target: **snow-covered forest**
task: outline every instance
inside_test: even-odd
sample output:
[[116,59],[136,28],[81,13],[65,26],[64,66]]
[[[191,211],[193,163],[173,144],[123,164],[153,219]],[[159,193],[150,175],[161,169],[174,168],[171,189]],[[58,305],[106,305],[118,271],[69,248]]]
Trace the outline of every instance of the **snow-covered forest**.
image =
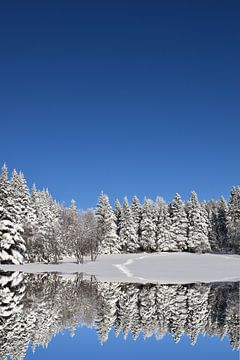
[[[83,280],[79,274],[67,279],[55,274],[43,274],[5,273],[1,272],[0,277],[0,359],[5,360],[9,355],[12,359],[20,360],[24,358],[29,345],[34,350],[40,345],[46,347],[54,335],[68,329],[73,336],[79,326],[95,327],[101,344],[107,341],[109,333],[112,329],[117,337],[121,331],[125,339],[129,335],[135,340],[140,336],[146,338],[154,336],[159,340],[169,332],[177,343],[183,335],[187,335],[193,345],[196,343],[198,335],[201,334],[223,338],[227,336],[233,349],[239,348],[239,283],[219,283],[205,284],[201,283],[181,285],[142,284],[111,282],[99,283],[94,280]],[[81,331],[76,333],[81,335]]]
[[200,203],[196,192],[192,192],[189,200],[185,203],[177,193],[171,202],[167,204],[160,196],[155,201],[145,198],[142,204],[135,195],[130,203],[125,196],[122,204],[117,200],[112,208],[107,195],[102,192],[95,210],[78,211],[74,199],[68,207],[55,201],[47,189],[39,190],[34,186],[30,192],[23,173],[14,170],[9,178],[7,167],[4,163],[0,177],[0,264],[21,264],[25,262],[52,262],[56,263],[65,256],[74,257],[79,262],[83,262],[84,256],[90,256],[92,261],[100,254],[134,253],[139,252],[179,252],[184,251],[202,253],[208,252],[221,253],[227,252],[240,254],[240,186],[233,187],[228,202],[223,198]]

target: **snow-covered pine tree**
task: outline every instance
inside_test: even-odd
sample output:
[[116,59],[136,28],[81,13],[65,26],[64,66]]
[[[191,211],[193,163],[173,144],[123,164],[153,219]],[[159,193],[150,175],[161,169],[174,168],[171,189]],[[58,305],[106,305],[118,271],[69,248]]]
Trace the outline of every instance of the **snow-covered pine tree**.
[[218,202],[218,224],[217,229],[219,248],[220,246],[220,251],[223,252],[228,250],[228,237],[227,224],[228,210],[228,206],[226,201],[223,196],[222,196]]
[[23,236],[26,244],[27,254],[28,260],[31,262],[44,260],[42,257],[43,251],[44,233],[43,235],[42,227],[39,223],[38,214],[39,214],[38,209],[39,208],[38,203],[38,197],[39,193],[36,188],[36,184],[33,184],[32,191],[30,195],[30,203],[29,205],[31,210],[30,210],[27,221],[24,225],[24,232]]
[[138,241],[140,244],[141,232],[140,225],[141,219],[141,215],[142,211],[140,202],[137,196],[135,194],[132,199],[131,210],[132,210],[132,214],[136,230],[136,232],[138,236]]
[[231,191],[229,203],[228,220],[227,224],[228,230],[228,240],[232,251],[233,251],[238,254],[240,254],[240,187],[238,186],[234,186]]
[[22,214],[22,210],[21,197],[19,186],[19,176],[16,170],[14,169],[12,173],[12,177],[9,185],[10,195],[10,196],[14,203],[14,207],[13,208],[15,212],[14,216],[16,220],[15,220],[18,224],[22,223],[22,218],[23,218]]
[[22,235],[25,242],[26,248],[26,260],[32,260],[29,256],[31,252],[31,247],[32,239],[35,233],[36,229],[35,224],[36,226],[36,218],[35,213],[31,205],[31,199],[29,190],[25,179],[23,173],[17,173],[16,170],[13,170],[12,176],[10,184],[10,195],[13,200],[14,204],[16,221],[21,225],[23,229],[23,233]]
[[35,183],[34,183],[30,192],[30,206],[32,210],[33,214],[34,221],[33,221],[36,225],[37,221],[37,200],[38,194],[37,189]]
[[5,203],[6,203],[6,199],[9,195],[9,187],[8,174],[8,170],[6,164],[7,163],[4,163],[2,169],[0,177],[0,207],[4,207]]
[[208,236],[211,250],[214,252],[220,252],[218,237],[218,205],[216,201],[215,200],[211,200],[205,203],[205,209],[207,212],[209,229],[208,230]]
[[0,178],[0,263],[11,264],[23,264],[26,253],[26,249],[23,237],[22,236],[23,230],[19,222],[20,215],[19,213],[19,209],[14,202],[11,192],[11,188],[10,183],[8,179],[8,173],[6,165],[4,164]]
[[47,220],[49,220],[50,216],[49,211],[49,207],[47,203],[47,200],[45,195],[45,191],[42,191],[36,190],[35,185],[32,190],[32,205],[36,214],[36,215],[38,226],[41,230],[42,231],[44,231],[44,229],[47,224]]
[[71,219],[72,219],[72,223],[75,223],[77,218],[78,211],[77,210],[76,201],[73,199],[71,199],[70,204],[69,211],[70,209]]
[[177,193],[173,199],[169,206],[169,211],[171,222],[171,231],[172,249],[169,250],[171,251],[183,251],[187,249],[187,238],[188,222],[184,204],[183,203],[180,195]]
[[116,218],[113,210],[109,202],[108,196],[106,194],[102,193],[99,200],[96,210],[97,222],[97,228],[100,246],[99,252],[102,254],[113,254],[120,253],[121,249],[117,233]]
[[119,235],[120,229],[120,223],[121,219],[122,207],[118,199],[115,202],[114,212],[116,219],[117,231],[117,235]]
[[15,203],[15,206],[18,210],[19,218],[19,222],[22,224],[30,222],[33,223],[36,219],[34,212],[31,206],[31,204],[30,193],[25,179],[23,173],[20,172],[19,174],[14,170],[13,170],[11,182],[11,194],[13,199]]
[[191,198],[187,205],[189,225],[188,238],[188,250],[192,252],[200,252],[198,253],[208,252],[211,250],[208,235],[208,215],[206,209],[199,203],[198,198],[196,192],[193,191],[191,194]]
[[120,225],[119,239],[121,246],[122,252],[128,252],[133,253],[137,251],[139,247],[138,238],[138,234],[137,234],[131,208],[128,201],[127,197],[125,197],[123,202],[123,206],[121,214]]
[[171,249],[173,249],[177,250],[176,243],[176,241],[172,238],[171,233],[171,222],[169,214],[168,207],[167,203],[161,198],[157,198],[157,202],[156,200],[158,211],[158,216],[156,233],[157,251],[163,252],[168,251],[174,251]]
[[157,215],[157,211],[156,206],[153,202],[152,200],[145,198],[144,201],[142,208],[142,214],[140,226],[141,235],[140,242],[141,249],[144,251],[151,252],[156,251],[156,231]]

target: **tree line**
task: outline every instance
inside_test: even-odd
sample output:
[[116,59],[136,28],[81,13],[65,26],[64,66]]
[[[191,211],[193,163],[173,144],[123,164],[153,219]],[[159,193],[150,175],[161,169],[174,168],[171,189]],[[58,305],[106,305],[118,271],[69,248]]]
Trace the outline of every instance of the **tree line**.
[[222,196],[219,201],[212,200],[200,203],[197,196],[196,192],[192,192],[190,200],[185,203],[182,200],[180,195],[176,194],[172,201],[168,204],[162,198],[158,197],[155,202],[145,197],[142,205],[135,195],[130,204],[126,196],[122,204],[117,200],[113,209],[106,194],[101,194],[95,213],[97,218],[100,252],[105,254],[118,253],[153,252],[177,252],[186,251],[196,253],[216,252],[219,253],[227,252],[240,254],[240,187],[233,187],[230,194],[230,198],[228,203]]
[[47,189],[39,190],[34,186],[30,192],[23,174],[14,170],[9,179],[7,165],[4,163],[0,177],[0,263],[20,264],[24,262],[52,262],[56,263],[64,257],[75,257],[78,262],[83,262],[84,256],[89,256],[94,261],[99,254],[107,254],[166,251],[171,252],[184,251],[201,253],[208,252],[215,252],[220,253],[227,252],[240,254],[240,187],[236,186],[232,188],[228,202],[223,198],[200,203],[197,196],[196,192],[192,192],[190,200],[185,203],[177,193],[169,204],[159,197],[154,201],[145,197],[143,205],[135,195],[131,202],[125,197],[122,204],[117,200],[112,208],[106,194],[101,194],[96,208],[85,211],[78,211],[74,199],[68,207],[55,201]]
[[78,262],[83,262],[83,257],[89,255],[93,261],[96,256],[97,228],[97,223],[95,214],[93,210],[83,211],[79,211],[76,206],[74,200],[71,201],[70,207],[66,207],[62,204],[57,203],[52,197],[48,189],[38,190],[34,184],[31,193],[22,172],[18,173],[14,170],[10,179],[8,177],[8,172],[7,167],[4,163],[0,177],[0,263],[7,264],[21,264],[25,262],[50,262],[57,263],[64,257],[75,257]]

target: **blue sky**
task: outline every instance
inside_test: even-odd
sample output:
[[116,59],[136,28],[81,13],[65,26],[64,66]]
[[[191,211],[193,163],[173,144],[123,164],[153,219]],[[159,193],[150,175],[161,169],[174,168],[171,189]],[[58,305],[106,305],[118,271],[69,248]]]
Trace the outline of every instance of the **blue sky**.
[[240,168],[239,164],[240,144],[239,138],[240,130],[240,41],[239,2],[206,0],[186,1],[81,1],[22,1],[0,2],[0,160],[7,162],[10,170],[16,168],[23,171],[30,184],[36,182],[39,187],[48,187],[56,199],[67,203],[74,197],[80,208],[94,207],[101,189],[107,192],[112,200],[136,194],[143,200],[144,195],[154,198],[160,194],[169,201],[177,191],[187,200],[191,190],[197,190],[201,199],[218,198],[222,194],[227,197],[231,186],[240,183]]
[[153,336],[143,341],[142,335],[135,341],[131,340],[130,335],[126,341],[121,335],[117,338],[115,338],[112,331],[107,342],[102,345],[98,342],[96,333],[94,329],[88,329],[84,327],[76,331],[75,337],[71,338],[68,332],[57,336],[52,339],[47,348],[38,347],[33,355],[30,347],[27,353],[26,360],[58,359],[59,360],[68,358],[71,359],[78,359],[87,355],[88,359],[113,359],[117,360],[128,359],[133,359],[145,360],[146,358],[153,359],[157,358],[170,359],[202,360],[203,358],[207,360],[213,359],[224,360],[238,360],[238,352],[231,349],[228,337],[221,341],[217,336],[211,337],[199,335],[197,342],[194,347],[190,344],[190,340],[185,336],[181,339],[179,343],[175,344],[171,335],[167,335],[162,339],[157,341]]

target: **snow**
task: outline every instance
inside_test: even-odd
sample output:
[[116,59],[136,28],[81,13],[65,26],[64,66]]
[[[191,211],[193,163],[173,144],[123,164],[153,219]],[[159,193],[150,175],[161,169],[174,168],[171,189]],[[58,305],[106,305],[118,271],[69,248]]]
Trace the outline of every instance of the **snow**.
[[118,268],[122,273],[126,274],[127,277],[132,277],[133,275],[129,270],[127,267],[127,265],[131,265],[129,264],[133,263],[133,259],[128,259],[125,263],[121,264],[114,264],[114,266]]
[[87,261],[83,264],[76,264],[73,259],[65,259],[61,264],[50,264],[36,263],[20,265],[6,265],[0,264],[0,269],[7,271],[20,271],[29,273],[52,272],[58,272],[64,274],[70,274],[80,272],[90,275],[94,275],[98,281],[110,281],[129,282],[148,283],[146,282],[168,284],[175,283],[212,282],[235,281],[240,281],[240,255],[234,255],[196,254],[186,253],[161,253],[149,254],[145,253],[137,254],[123,254],[101,255],[95,262]]

